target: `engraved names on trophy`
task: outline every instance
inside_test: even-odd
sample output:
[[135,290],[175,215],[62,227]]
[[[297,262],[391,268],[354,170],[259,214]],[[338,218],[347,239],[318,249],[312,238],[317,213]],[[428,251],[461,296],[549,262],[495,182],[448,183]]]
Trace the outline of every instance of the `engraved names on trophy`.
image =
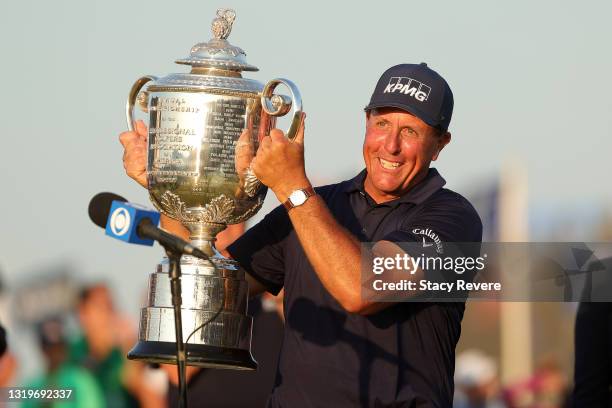
[[[198,177],[206,173],[212,173],[224,179],[236,179],[235,146],[245,126],[246,108],[246,100],[236,97],[212,98],[211,95],[197,94],[174,96],[170,94],[160,94],[151,98],[150,110],[149,149],[150,149],[149,162],[150,173],[159,183],[176,183],[180,177]],[[203,191],[206,186],[194,186],[194,191]]]
[[200,174],[196,169],[188,168],[189,159],[197,147],[193,142],[194,137],[198,134],[196,123],[191,117],[201,113],[201,108],[197,102],[182,96],[167,96],[162,95],[151,98],[149,136],[150,140],[149,147],[151,153],[149,157],[150,174],[159,182],[175,183],[179,176],[196,177]]
[[207,165],[203,167],[204,171],[220,171],[225,178],[235,177],[236,172],[235,163],[235,146],[243,131],[245,126],[246,101],[240,98],[226,97],[211,103],[207,122],[205,126],[205,136],[202,141],[207,143],[209,148],[209,157]]

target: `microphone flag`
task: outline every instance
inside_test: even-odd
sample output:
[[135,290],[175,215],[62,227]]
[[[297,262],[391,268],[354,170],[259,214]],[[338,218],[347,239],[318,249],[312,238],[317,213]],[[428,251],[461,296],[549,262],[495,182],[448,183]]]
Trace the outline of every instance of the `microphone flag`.
[[119,240],[131,243],[143,245],[152,246],[155,240],[147,238],[142,238],[137,234],[138,226],[143,218],[148,218],[154,226],[158,225],[160,218],[160,213],[147,207],[136,204],[114,200],[111,206],[105,230],[107,235]]

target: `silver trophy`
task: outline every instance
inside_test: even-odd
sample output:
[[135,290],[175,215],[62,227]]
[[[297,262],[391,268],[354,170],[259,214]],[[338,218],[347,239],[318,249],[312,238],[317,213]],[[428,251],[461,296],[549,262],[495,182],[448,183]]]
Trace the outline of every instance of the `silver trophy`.
[[[183,338],[186,344],[187,365],[223,368],[254,369],[257,365],[250,352],[252,325],[252,318],[247,315],[248,285],[236,262],[221,256],[214,246],[215,236],[228,225],[246,221],[261,208],[266,191],[252,171],[250,165],[259,145],[259,131],[262,108],[271,116],[271,127],[275,117],[287,114],[293,106],[294,111],[287,137],[295,137],[301,118],[302,105],[300,93],[293,83],[285,79],[275,79],[265,84],[242,77],[241,72],[259,70],[245,61],[245,51],[227,42],[235,17],[234,10],[221,9],[212,23],[213,39],[193,46],[189,56],[175,62],[191,66],[191,72],[171,74],[162,78],[147,76],[138,79],[131,89],[126,108],[128,127],[134,129],[134,112],[137,108],[149,114],[148,155],[148,187],[152,203],[164,214],[179,221],[189,229],[191,243],[209,255],[209,261],[183,255],[181,263]],[[141,311],[138,343],[128,354],[127,358],[172,364],[176,361],[174,319],[169,278],[169,262],[165,258],[150,277],[147,305]],[[278,84],[285,84],[292,97],[273,93]]]

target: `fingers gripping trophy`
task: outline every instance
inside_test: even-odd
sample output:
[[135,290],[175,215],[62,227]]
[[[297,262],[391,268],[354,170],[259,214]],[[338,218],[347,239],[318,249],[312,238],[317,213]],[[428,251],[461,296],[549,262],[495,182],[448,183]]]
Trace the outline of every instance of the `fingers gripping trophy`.
[[[140,109],[149,116],[147,174],[150,198],[155,207],[164,214],[179,221],[189,230],[191,243],[206,253],[208,260],[187,256],[181,257],[182,337],[186,340],[186,365],[253,370],[257,365],[250,352],[252,320],[247,314],[248,285],[242,272],[234,261],[222,257],[214,246],[215,236],[227,226],[249,220],[261,207],[267,190],[252,173],[251,164],[260,141],[276,118],[294,110],[287,136],[294,139],[300,124],[302,108],[301,96],[296,86],[287,79],[273,79],[265,85],[257,81],[242,77],[242,71],[258,71],[257,67],[247,64],[245,51],[227,42],[235,17],[234,10],[218,10],[212,25],[213,39],[193,46],[189,56],[175,62],[191,66],[190,73],[174,73],[161,78],[145,76],[137,80],[130,91],[126,109],[128,127],[133,131],[135,110]],[[150,276],[147,306],[141,310],[138,344],[128,353],[128,358],[171,364],[176,362],[176,341],[170,281],[168,277],[170,263],[166,258]],[[283,84],[290,91],[291,97],[273,93],[278,84]],[[262,123],[262,110],[268,114],[271,123]]]

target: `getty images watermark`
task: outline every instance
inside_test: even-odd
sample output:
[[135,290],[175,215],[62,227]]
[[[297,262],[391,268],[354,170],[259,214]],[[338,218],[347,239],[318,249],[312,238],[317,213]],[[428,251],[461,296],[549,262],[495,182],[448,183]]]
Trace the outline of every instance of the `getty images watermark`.
[[519,301],[595,301],[612,302],[612,243],[456,243],[444,243],[437,245],[424,241],[395,243],[385,241],[362,244],[362,297],[369,301],[410,302],[480,300]]

